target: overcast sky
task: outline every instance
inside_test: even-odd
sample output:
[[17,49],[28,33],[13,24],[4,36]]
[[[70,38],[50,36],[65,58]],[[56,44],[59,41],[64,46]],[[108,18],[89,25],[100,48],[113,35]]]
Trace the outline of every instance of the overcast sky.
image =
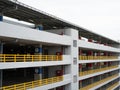
[[112,39],[117,41],[120,40],[120,0],[17,0],[19,1],[36,8],[46,12],[50,14],[54,15],[63,19],[69,21],[78,25],[85,28],[98,33]]

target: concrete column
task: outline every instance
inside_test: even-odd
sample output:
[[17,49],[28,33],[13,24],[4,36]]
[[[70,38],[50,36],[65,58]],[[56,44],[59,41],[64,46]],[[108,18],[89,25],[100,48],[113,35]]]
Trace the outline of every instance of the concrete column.
[[35,54],[40,55],[42,55],[42,45],[40,45],[36,47],[35,50]]
[[[3,72],[4,71],[0,70],[0,87],[2,87],[3,77]],[[3,52],[3,43],[0,43],[0,54],[4,53]]]
[[95,69],[93,67],[93,63],[88,63],[88,69],[90,70]]
[[43,25],[41,24],[37,25],[35,25],[35,28],[38,30],[43,30]]
[[[39,67],[38,69],[39,73],[38,71],[39,77],[39,79],[42,79],[42,74],[43,72],[42,67]],[[42,55],[42,45],[40,45],[39,48],[39,54]]]
[[79,72],[82,72],[82,64],[79,64]]
[[27,72],[25,67],[24,72],[24,77],[28,76],[27,75]]
[[108,52],[104,52],[104,56],[108,56]]
[[56,88],[52,89],[55,90],[56,90]]
[[71,84],[67,84],[66,86],[65,84],[65,90],[71,90]]
[[93,56],[93,51],[89,50],[88,52],[88,56]]
[[3,21],[3,14],[0,13],[0,21]]
[[[36,68],[35,71],[34,78],[35,80],[39,80],[43,78],[42,77],[43,72],[42,67],[38,67],[40,68]],[[42,55],[42,45],[39,45],[39,47],[36,47],[35,50],[35,54],[38,55]]]
[[99,52],[101,51],[97,52],[97,56],[100,56],[101,52]]
[[3,72],[4,71],[0,70],[0,87],[2,87],[3,77]]
[[42,67],[37,68],[35,69],[34,80],[38,80],[42,79]]
[[82,80],[80,80],[79,83],[79,88],[82,88]]
[[[78,79],[79,75],[78,74],[79,70],[77,69],[79,68],[78,65],[78,44],[77,46],[78,38],[78,31],[73,29],[69,29],[68,31],[70,36],[71,36],[72,41],[71,44],[70,48],[67,48],[70,50],[67,50],[71,52],[69,52],[71,56],[71,84],[70,85],[71,89],[66,89],[69,90],[78,90],[79,89],[78,85],[79,87],[78,82],[79,82]],[[75,62],[77,63],[74,63]]]
[[71,69],[70,65],[66,65],[68,66],[64,66],[64,74],[68,74],[72,72],[71,71],[70,67]]
[[0,54],[4,53],[3,52],[3,43],[0,43]]
[[81,55],[82,57],[83,52],[80,48],[79,50],[79,55]]

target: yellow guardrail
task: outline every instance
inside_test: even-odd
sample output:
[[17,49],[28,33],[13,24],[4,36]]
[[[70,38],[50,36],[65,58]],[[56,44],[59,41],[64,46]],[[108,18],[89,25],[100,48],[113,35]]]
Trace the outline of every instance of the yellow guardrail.
[[120,84],[119,83],[118,81],[117,83],[115,83],[105,90],[113,90],[114,87]]
[[1,87],[0,90],[27,90],[28,89],[37,87],[45,85],[54,83],[59,82],[63,80],[63,76],[57,76],[59,77],[54,77],[46,79],[38,80],[24,83],[18,84],[7,86]]
[[62,55],[31,55],[27,54],[29,55],[25,54],[27,55],[13,54],[0,54],[0,62],[29,62],[42,61],[60,61],[64,58],[63,57]]
[[79,76],[82,76],[95,73],[103,71],[108,70],[119,67],[118,65],[114,66],[108,67],[103,68],[90,70],[81,72],[79,72]]
[[79,56],[79,60],[100,60],[113,59],[118,59],[118,56]]
[[89,90],[89,89],[94,87],[109,80],[118,76],[120,75],[118,74],[114,74],[116,75],[113,75],[104,79],[101,80],[97,82],[91,84],[79,89],[80,90]]

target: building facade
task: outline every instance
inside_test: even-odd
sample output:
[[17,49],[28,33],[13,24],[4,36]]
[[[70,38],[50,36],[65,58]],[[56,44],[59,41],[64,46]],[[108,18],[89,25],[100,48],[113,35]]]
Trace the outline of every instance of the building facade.
[[[110,39],[95,33],[87,30],[75,25],[63,20],[40,11],[15,0],[1,0],[0,3],[0,61],[0,90],[119,90],[119,62],[120,60],[119,55],[120,51],[119,46],[119,42],[114,41]],[[21,21],[7,20],[2,17],[5,16],[16,19]],[[19,22],[22,21],[28,22],[33,24],[27,25]]]

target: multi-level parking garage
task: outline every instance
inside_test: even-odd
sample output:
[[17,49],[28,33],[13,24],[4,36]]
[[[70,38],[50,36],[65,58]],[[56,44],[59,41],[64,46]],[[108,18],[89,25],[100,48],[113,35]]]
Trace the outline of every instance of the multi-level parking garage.
[[[95,33],[63,20],[54,16],[50,15],[46,13],[24,4],[19,2],[15,0],[0,0],[0,90],[58,90],[119,90],[119,55],[120,51],[119,47],[119,43],[108,38]],[[12,21],[3,19],[4,16],[18,20],[17,22],[13,20]],[[20,21],[24,21],[32,24],[31,25],[20,23]]]

